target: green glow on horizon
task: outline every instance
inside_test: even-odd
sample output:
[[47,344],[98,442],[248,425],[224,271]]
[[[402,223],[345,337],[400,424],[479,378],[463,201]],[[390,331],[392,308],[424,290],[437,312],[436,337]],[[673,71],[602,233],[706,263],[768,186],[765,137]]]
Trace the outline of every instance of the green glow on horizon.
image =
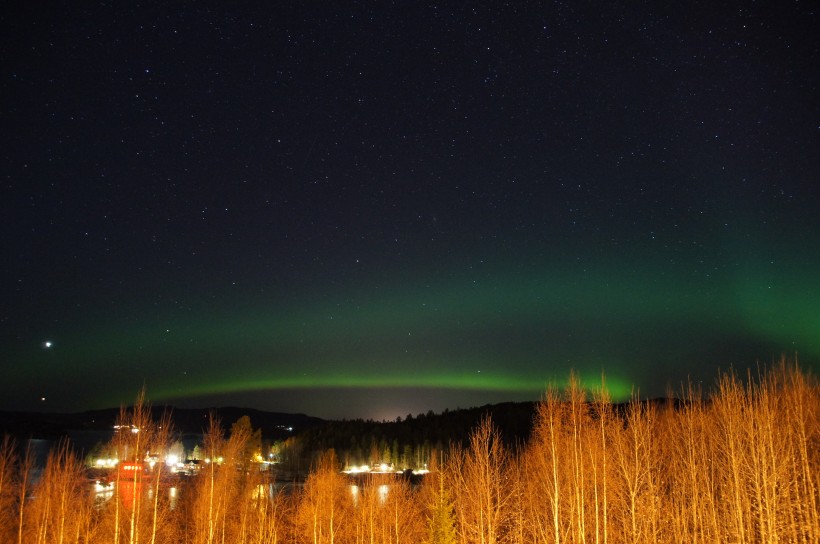
[[[160,400],[175,397],[187,397],[212,394],[281,389],[348,388],[404,388],[459,389],[519,392],[530,392],[535,401],[550,385],[562,389],[568,386],[569,378],[544,380],[540,382],[527,378],[513,378],[503,375],[487,375],[477,373],[422,376],[404,375],[384,376],[358,375],[322,376],[318,377],[296,376],[265,380],[243,380],[214,383],[202,383],[190,385],[176,391],[172,388],[159,390],[152,393],[153,398]],[[624,380],[606,378],[605,387],[613,401],[628,400],[633,392],[633,386]],[[600,377],[597,381],[581,379],[581,383],[586,390],[591,391],[601,390]]]
[[[801,360],[820,357],[820,286],[813,276],[771,278],[754,276],[722,277],[709,284],[675,276],[671,268],[659,265],[621,266],[595,267],[596,273],[570,267],[491,274],[495,281],[469,281],[459,276],[447,282],[393,286],[376,291],[351,287],[347,295],[326,299],[306,299],[298,306],[278,306],[261,300],[213,313],[159,315],[122,324],[94,325],[93,334],[77,332],[76,337],[60,339],[58,350],[35,350],[24,367],[30,381],[38,377],[47,361],[60,357],[61,369],[79,368],[104,375],[112,364],[136,380],[145,381],[154,399],[281,389],[338,388],[410,388],[502,391],[540,397],[550,382],[562,387],[574,367],[588,391],[598,388],[602,371],[613,400],[627,400],[634,392],[658,396],[668,384],[674,387],[694,371],[708,367],[707,379],[716,375],[717,366],[752,365],[754,360],[721,359],[702,362],[698,341],[752,343],[771,350],[752,354],[760,359],[800,353]],[[134,391],[114,392],[130,398]]]

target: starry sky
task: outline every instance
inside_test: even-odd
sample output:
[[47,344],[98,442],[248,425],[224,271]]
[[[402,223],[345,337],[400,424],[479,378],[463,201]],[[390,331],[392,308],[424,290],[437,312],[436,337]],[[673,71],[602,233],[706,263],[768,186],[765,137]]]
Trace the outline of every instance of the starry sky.
[[1,98],[0,273],[0,409],[71,411],[128,404],[144,384],[151,402],[196,407],[228,404],[326,417],[394,418],[398,415],[539,398],[548,383],[562,384],[573,368],[588,385],[600,384],[602,372],[613,397],[658,396],[690,379],[710,386],[721,367],[744,369],[795,354],[806,370],[820,370],[820,129],[818,11],[813,2],[668,3],[484,2],[70,2],[42,4],[14,1],[0,12]]

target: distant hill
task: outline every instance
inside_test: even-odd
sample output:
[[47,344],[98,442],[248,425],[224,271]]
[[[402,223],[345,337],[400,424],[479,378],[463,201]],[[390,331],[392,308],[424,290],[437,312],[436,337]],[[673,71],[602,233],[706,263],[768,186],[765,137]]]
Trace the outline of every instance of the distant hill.
[[[253,427],[262,429],[263,437],[269,439],[279,439],[325,423],[322,419],[306,415],[263,411],[249,408],[229,407],[193,409],[151,406],[154,421],[159,421],[165,411],[170,410],[174,431],[181,434],[199,434],[208,428],[208,415],[213,412],[220,420],[222,427],[227,431],[234,422],[244,415],[249,416]],[[67,436],[70,431],[107,431],[112,429],[119,414],[119,408],[112,408],[74,413],[57,413],[0,411],[0,434],[7,434],[20,438],[42,438],[53,439]]]
[[[453,444],[468,446],[471,434],[483,418],[489,416],[503,443],[508,447],[514,449],[528,443],[533,429],[538,402],[506,402],[443,412],[437,415],[431,411],[426,414],[411,415],[394,421],[350,420],[330,421],[308,428],[299,434],[303,455],[316,457],[320,452],[332,448],[342,460],[348,458],[355,460],[372,459],[374,451],[378,451],[380,456],[394,462],[404,460],[412,454],[424,459],[434,450],[446,449]],[[629,402],[612,404],[615,415],[623,416],[627,413]],[[658,407],[670,404],[670,400],[659,398],[640,401]],[[679,403],[671,400],[671,406],[677,407]]]
[[359,419],[353,420],[330,421],[310,428],[299,434],[304,450],[315,454],[332,447],[340,455],[353,452],[353,457],[366,457],[373,448],[382,449],[386,448],[403,450],[408,446],[414,449],[423,448],[426,456],[431,448],[439,449],[448,447],[453,443],[467,444],[470,434],[484,417],[490,417],[503,442],[511,447],[525,443],[531,434],[536,406],[536,402],[506,402],[478,407],[445,411],[439,414],[430,412],[386,422]]

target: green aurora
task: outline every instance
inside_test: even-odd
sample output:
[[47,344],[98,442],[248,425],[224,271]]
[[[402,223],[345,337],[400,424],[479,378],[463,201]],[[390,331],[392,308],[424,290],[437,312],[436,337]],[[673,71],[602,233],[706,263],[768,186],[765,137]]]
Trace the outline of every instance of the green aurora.
[[588,267],[597,274],[574,268],[535,274],[488,273],[485,279],[405,287],[393,286],[372,291],[351,285],[345,297],[304,297],[301,305],[279,306],[237,300],[232,310],[190,316],[172,312],[106,325],[86,323],[65,335],[71,342],[55,338],[55,348],[21,354],[28,379],[47,371],[53,375],[55,357],[64,373],[80,367],[91,377],[104,374],[112,360],[123,377],[134,377],[129,390],[103,389],[94,404],[101,406],[128,402],[143,381],[155,402],[213,395],[289,390],[310,392],[325,389],[364,391],[371,389],[438,389],[499,392],[516,399],[538,399],[549,383],[562,386],[574,369],[589,389],[599,388],[603,376],[607,389],[615,401],[635,395],[658,396],[688,380],[713,380],[719,368],[746,367],[799,353],[801,363],[811,365],[820,356],[820,319],[814,309],[820,306],[820,289],[815,278],[778,275],[703,281],[671,277],[671,270],[646,266],[627,271],[613,265]]

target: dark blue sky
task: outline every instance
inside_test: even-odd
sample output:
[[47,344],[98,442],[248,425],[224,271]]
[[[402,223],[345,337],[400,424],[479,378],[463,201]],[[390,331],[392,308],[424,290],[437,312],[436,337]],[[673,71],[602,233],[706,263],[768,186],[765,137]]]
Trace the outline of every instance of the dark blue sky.
[[384,417],[506,400],[536,399],[549,380],[563,380],[574,367],[591,384],[604,372],[614,393],[658,395],[689,377],[710,383],[719,368],[743,368],[797,353],[805,367],[816,368],[820,357],[820,227],[817,9],[809,3],[578,6],[554,3],[368,3],[251,5],[82,2],[47,6],[14,3],[0,14],[2,148],[0,306],[0,364],[6,367],[0,409],[76,410],[128,402],[144,382],[152,401],[194,405],[228,403],[331,417]]

